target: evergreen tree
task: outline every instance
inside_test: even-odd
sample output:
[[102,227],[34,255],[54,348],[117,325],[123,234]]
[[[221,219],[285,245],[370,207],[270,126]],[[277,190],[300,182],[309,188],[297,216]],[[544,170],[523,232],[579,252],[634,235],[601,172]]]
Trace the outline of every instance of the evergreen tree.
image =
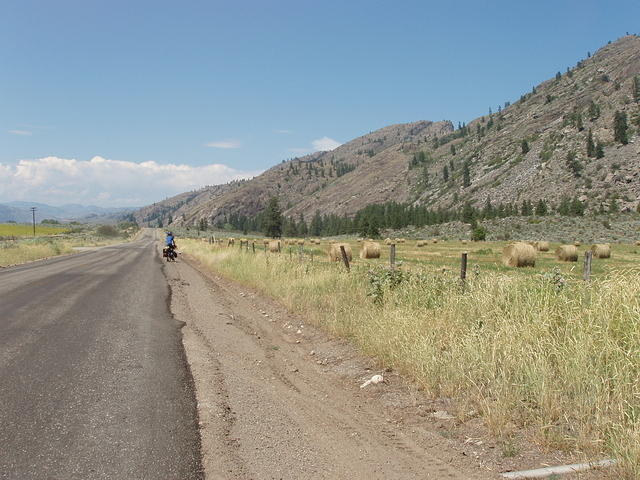
[[461,214],[461,220],[465,223],[473,223],[475,218],[475,210],[470,203],[471,202],[465,202]]
[[585,209],[585,205],[581,202],[579,201],[577,197],[576,198],[575,196],[571,202],[570,210],[570,214],[576,216],[582,216],[584,213]]
[[586,149],[587,151],[587,156],[591,158],[596,156],[596,146],[593,137],[592,131],[593,130],[589,129],[587,139]]
[[633,81],[633,85],[632,89],[633,97],[635,102],[640,103],[640,75],[635,75]]
[[604,148],[602,143],[598,141],[596,145],[595,155],[597,159],[604,158],[605,154],[604,152]]
[[589,120],[593,121],[600,117],[600,107],[593,101],[592,100],[589,106],[588,112]]
[[541,199],[536,203],[535,214],[537,216],[544,216],[548,213],[548,208],[546,202],[542,199]]
[[310,233],[314,236],[319,236],[322,234],[323,226],[323,221],[319,211],[317,211],[312,219],[310,226]]
[[269,201],[263,217],[262,230],[265,235],[272,238],[276,238],[281,237],[283,224],[282,215],[278,199],[277,197],[271,197]]
[[527,140],[525,139],[523,139],[521,143],[521,148],[522,154],[527,154],[530,150],[530,148]]
[[556,81],[560,81],[561,77],[561,73],[558,71],[556,74],[556,78],[555,76]]
[[623,144],[628,144],[628,133],[627,114],[624,112],[616,111],[614,118],[614,140]]
[[456,155],[456,150],[455,145],[451,144],[450,147],[450,151],[452,155]]
[[565,216],[570,214],[571,210],[571,201],[568,196],[563,196],[559,205],[557,209],[558,213]]
[[566,164],[568,168],[573,174],[576,177],[580,177],[583,167],[581,163],[578,159],[576,153],[573,151],[568,151],[566,158]]
[[444,182],[447,182],[449,179],[449,171],[447,166],[445,165],[443,169],[443,178]]
[[463,169],[463,187],[466,188],[470,186],[471,185],[470,174],[469,163],[467,160],[464,164]]
[[491,219],[495,217],[496,216],[496,212],[491,202],[490,197],[487,197],[484,207],[482,211],[482,217],[486,219]]
[[305,237],[308,233],[308,227],[304,218],[304,217],[303,213],[300,213],[297,227],[298,233],[299,235]]

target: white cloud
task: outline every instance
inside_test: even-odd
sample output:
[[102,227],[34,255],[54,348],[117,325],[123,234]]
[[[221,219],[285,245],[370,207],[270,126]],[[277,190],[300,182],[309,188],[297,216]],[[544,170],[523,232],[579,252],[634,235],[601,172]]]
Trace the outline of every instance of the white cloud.
[[96,204],[106,206],[143,206],[173,195],[205,186],[225,183],[232,180],[255,176],[260,172],[243,172],[222,164],[213,164],[198,166],[171,164],[160,164],[152,161],[140,163],[107,159],[97,156],[87,161],[60,158],[52,156],[33,160],[21,160],[16,165],[0,164],[0,202],[16,200],[34,201],[52,204],[77,203],[84,204]]
[[333,150],[338,147],[342,144],[326,136],[319,139],[317,139],[312,142],[312,146],[314,151],[328,151]]
[[209,147],[225,149],[234,149],[239,148],[241,147],[241,143],[236,140],[230,139],[228,140],[218,141],[206,143],[205,146]]
[[9,130],[8,133],[15,135],[26,136],[30,136],[32,135],[32,131],[13,129],[15,130]]

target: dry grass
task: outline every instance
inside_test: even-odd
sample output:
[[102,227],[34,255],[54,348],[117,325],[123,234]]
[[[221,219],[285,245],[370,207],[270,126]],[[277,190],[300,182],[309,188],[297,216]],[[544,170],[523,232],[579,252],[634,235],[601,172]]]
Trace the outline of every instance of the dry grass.
[[[640,341],[640,273],[639,269],[606,269],[585,284],[571,277],[532,275],[539,268],[514,271],[508,275],[489,268],[469,277],[464,294],[453,276],[431,273],[430,263],[412,267],[416,273],[394,290],[387,285],[380,290],[383,300],[376,304],[369,295],[371,287],[367,280],[368,265],[364,261],[354,262],[351,274],[327,262],[302,263],[289,261],[286,256],[276,258],[230,252],[197,242],[183,241],[184,249],[218,271],[277,298],[288,307],[329,332],[351,339],[362,351],[403,372],[435,397],[454,397],[460,407],[458,414],[461,421],[471,409],[479,411],[495,436],[507,438],[517,430],[535,431],[535,440],[545,447],[579,450],[593,455],[610,455],[621,459],[624,478],[637,478],[640,474]],[[556,264],[552,254],[544,259],[546,265]],[[633,250],[627,250],[621,257],[637,257]],[[447,246],[457,253],[461,245]]]

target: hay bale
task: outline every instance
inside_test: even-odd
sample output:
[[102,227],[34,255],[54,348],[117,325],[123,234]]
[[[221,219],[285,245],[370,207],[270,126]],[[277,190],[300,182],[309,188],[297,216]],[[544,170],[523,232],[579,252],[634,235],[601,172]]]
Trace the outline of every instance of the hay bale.
[[321,244],[321,240],[319,239],[315,239],[314,243],[317,245],[320,245]]
[[359,255],[361,259],[369,259],[380,258],[380,254],[381,248],[379,243],[375,242],[367,242],[369,241],[363,243],[361,250]]
[[530,244],[522,242],[517,242],[504,247],[502,259],[505,265],[511,267],[522,267],[535,266],[536,254],[535,248]]
[[356,239],[357,243],[361,243],[363,240],[363,238],[358,238]]
[[416,247],[423,247],[428,244],[426,240],[418,240],[416,243]]
[[568,262],[576,262],[578,259],[578,248],[574,245],[560,245],[556,250],[556,256],[558,260]]
[[268,244],[268,248],[269,252],[273,253],[277,253],[281,251],[282,244],[280,240],[270,240]]
[[299,239],[297,243],[297,244],[301,246],[305,245],[305,239]]
[[550,247],[550,243],[547,241],[537,241],[536,243],[535,241],[535,246],[536,250],[543,252],[545,252],[549,251]]
[[466,244],[469,242],[465,239],[464,239],[462,240],[461,241],[462,244]]
[[268,246],[271,240],[269,239],[263,239],[263,245]]
[[433,237],[432,242],[433,244],[437,244],[438,243],[438,239],[434,238]]
[[640,241],[636,241],[635,245],[636,243],[636,246],[640,246]]
[[331,261],[342,261],[342,256],[340,246],[344,246],[348,261],[351,261],[353,257],[352,258],[352,253],[350,245],[346,243],[333,243],[330,247],[328,254]]
[[574,246],[578,247],[581,246],[581,242],[579,241],[575,241],[574,244]]
[[595,258],[603,259],[611,257],[611,249],[609,244],[595,244],[590,248]]
[[390,238],[386,238],[384,241],[384,242],[386,245],[390,245],[394,243]]
[[403,238],[397,238],[396,241],[397,244],[401,244],[405,243],[405,239]]

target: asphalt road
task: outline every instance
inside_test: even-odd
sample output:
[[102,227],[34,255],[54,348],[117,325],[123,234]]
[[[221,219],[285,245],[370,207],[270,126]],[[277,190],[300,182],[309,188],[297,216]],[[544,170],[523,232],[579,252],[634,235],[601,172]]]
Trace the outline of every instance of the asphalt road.
[[181,342],[181,324],[172,317],[168,308],[169,292],[151,230],[147,232],[136,242],[0,270],[0,479],[202,479],[197,413],[193,384]]

